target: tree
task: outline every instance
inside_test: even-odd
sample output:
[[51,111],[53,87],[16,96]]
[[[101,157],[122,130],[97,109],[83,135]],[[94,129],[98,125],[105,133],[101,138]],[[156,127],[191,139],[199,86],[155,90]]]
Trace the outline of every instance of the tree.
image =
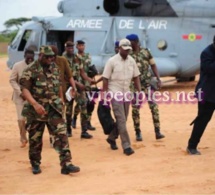
[[6,28],[10,28],[14,26],[18,29],[21,28],[19,27],[23,25],[22,24],[28,21],[32,21],[31,20],[30,18],[20,17],[22,18],[17,18],[13,19],[15,18],[7,20],[4,24]]

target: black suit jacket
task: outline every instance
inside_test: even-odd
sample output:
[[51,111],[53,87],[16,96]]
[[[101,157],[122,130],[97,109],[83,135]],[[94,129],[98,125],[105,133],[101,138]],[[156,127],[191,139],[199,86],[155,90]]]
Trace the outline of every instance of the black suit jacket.
[[[201,59],[200,74],[200,78],[195,90],[198,99],[199,99],[200,102],[201,100],[210,102],[215,103],[215,46],[212,44],[211,44],[203,50],[200,57]],[[200,95],[200,90],[202,91],[202,95]]]

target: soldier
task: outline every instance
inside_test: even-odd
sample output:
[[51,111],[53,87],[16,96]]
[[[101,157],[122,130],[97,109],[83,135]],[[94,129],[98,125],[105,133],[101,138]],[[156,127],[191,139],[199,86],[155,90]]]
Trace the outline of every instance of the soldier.
[[[85,89],[85,86],[81,83],[83,79],[87,81],[91,84],[96,83],[96,82],[87,76],[84,71],[83,67],[83,63],[81,58],[76,54],[74,54],[74,43],[70,41],[67,41],[65,44],[65,51],[63,55],[68,61],[70,65],[70,67],[73,73],[73,77],[75,81],[75,83],[77,87],[77,92],[78,92],[75,98],[75,101],[78,102],[81,113],[81,130],[82,128],[81,138],[89,139],[93,137],[93,136],[88,133],[87,130],[87,126],[89,118],[89,116],[87,112],[87,101]],[[71,109],[70,116],[69,115],[71,121],[72,109],[71,107]]]
[[[77,54],[78,57],[82,59],[84,71],[88,74],[89,70],[89,66],[91,65],[91,55],[90,57],[89,53],[85,53],[85,42],[81,40],[78,40],[76,44],[76,47],[78,51]],[[91,119],[92,113],[94,109],[95,103],[93,100],[91,102],[87,97],[87,113],[89,117],[87,123],[87,129],[90,130],[95,130],[96,128],[91,125]],[[73,128],[76,128],[76,123],[77,117],[80,112],[80,107],[78,103],[77,103],[74,109],[74,113],[72,121],[72,124]],[[87,89],[87,87],[90,91],[90,84],[89,82],[82,79],[82,84],[85,85],[85,89]]]
[[13,100],[16,106],[17,115],[18,119],[18,125],[20,132],[20,136],[21,146],[19,147],[25,147],[28,141],[26,135],[25,123],[25,119],[21,114],[24,104],[25,102],[26,104],[25,98],[24,98],[20,88],[19,81],[23,72],[25,68],[27,68],[30,63],[34,61],[34,51],[32,50],[26,49],[24,53],[24,60],[21,61],[14,64],[10,77],[10,83],[14,91],[13,92],[12,100]]
[[63,102],[59,94],[62,94],[59,90],[62,90],[61,86],[59,69],[53,62],[53,58],[54,54],[50,46],[42,46],[40,49],[39,58],[28,68],[24,71],[22,76],[20,80],[20,84],[22,92],[24,97],[28,102],[24,107],[22,113],[27,119],[26,127],[29,134],[29,157],[32,168],[32,173],[37,174],[41,173],[40,164],[41,164],[42,140],[43,135],[46,124],[54,137],[54,141],[53,145],[55,149],[59,154],[60,163],[61,167],[61,174],[66,174],[79,172],[80,168],[71,164],[71,151],[70,153],[68,138],[66,134],[66,125],[64,119],[62,118],[63,112]]
[[[135,60],[139,68],[141,75],[140,73],[141,90],[145,92],[146,97],[148,93],[148,89],[152,87],[150,83],[152,76],[149,69],[150,66],[154,74],[157,78],[157,83],[159,90],[161,86],[161,83],[157,69],[154,59],[149,50],[144,48],[141,48],[139,44],[139,39],[137,35],[135,34],[131,34],[125,37],[132,42],[131,43],[133,51],[130,52],[130,54]],[[159,114],[158,105],[153,101],[148,101],[148,104],[150,108],[152,115],[155,132],[155,135],[156,139],[161,139],[165,137],[165,136],[160,133],[160,125]],[[140,127],[140,120],[139,111],[140,107],[136,105],[135,106],[135,102],[133,102],[132,107],[132,116],[135,130],[136,134],[136,140],[138,141],[142,141],[142,137]],[[134,87],[132,83],[131,85],[131,89],[134,93]]]
[[63,57],[62,56],[58,56],[58,49],[56,46],[52,45],[51,46],[52,49],[55,54],[53,59],[54,61],[57,65],[60,71],[61,75],[62,87],[64,100],[66,107],[66,115],[67,129],[67,133],[68,137],[71,137],[72,135],[71,122],[71,116],[68,114],[72,111],[71,110],[73,103],[74,98],[70,101],[67,100],[65,96],[65,94],[69,87],[72,86],[72,96],[75,97],[75,94],[77,90],[76,87],[72,74],[70,67],[69,69],[69,64],[67,60]]

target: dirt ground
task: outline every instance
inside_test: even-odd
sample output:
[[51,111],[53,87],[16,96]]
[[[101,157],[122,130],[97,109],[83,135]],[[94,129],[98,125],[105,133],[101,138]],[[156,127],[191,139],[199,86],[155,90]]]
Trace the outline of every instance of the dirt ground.
[[[97,117],[97,107],[93,114],[92,123],[96,128],[96,131],[92,131],[93,139],[89,140],[80,140],[80,125],[79,120],[77,128],[73,130],[73,137],[69,138],[73,159],[73,163],[80,166],[82,172],[66,176],[60,174],[60,169],[58,155],[49,144],[49,136],[46,129],[44,136],[44,140],[41,169],[42,173],[38,175],[32,175],[28,157],[28,147],[23,149],[19,147],[19,137],[15,107],[11,99],[12,89],[8,82],[10,73],[6,65],[6,58],[0,58],[0,151],[0,194],[215,194],[215,146],[214,142],[215,138],[215,121],[213,116],[199,145],[199,149],[203,154],[200,156],[188,156],[185,151],[192,127],[188,125],[196,116],[197,103],[185,103],[187,102],[175,103],[159,103],[161,124],[161,131],[165,134],[166,138],[157,142],[154,135],[151,114],[148,105],[144,104],[141,110],[141,126],[144,142],[136,142],[131,115],[128,117],[127,125],[133,149],[135,150],[135,154],[128,156],[124,155],[118,138],[117,143],[120,149],[115,151],[110,150],[109,145],[105,142],[106,137],[104,134]],[[186,83],[177,83],[173,81],[165,83],[161,92],[168,91],[174,98],[177,91],[184,92],[188,92],[193,91],[197,81]]]

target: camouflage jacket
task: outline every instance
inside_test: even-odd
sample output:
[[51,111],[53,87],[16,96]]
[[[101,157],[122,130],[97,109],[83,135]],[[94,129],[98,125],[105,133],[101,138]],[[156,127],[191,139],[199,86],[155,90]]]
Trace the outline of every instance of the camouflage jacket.
[[[130,54],[135,60],[140,72],[140,78],[141,86],[145,88],[149,86],[152,76],[150,70],[150,66],[154,64],[155,64],[154,61],[153,57],[148,49],[140,48],[140,51],[137,53],[133,53],[135,52],[131,51]],[[132,83],[131,88],[133,91],[134,89],[134,87]]]
[[[62,102],[59,96],[59,92],[61,84],[60,77],[60,73],[58,68],[56,64],[52,64],[46,69],[44,69],[42,65],[37,61],[34,61],[31,66],[24,70],[24,71],[20,80],[20,85],[22,90],[24,88],[28,89],[31,94],[36,101],[44,107],[47,113],[49,113],[49,109],[51,105],[55,110],[61,114],[62,114],[63,106]],[[46,115],[40,115],[38,114],[30,103],[27,103],[24,107],[22,113],[22,115],[30,119],[45,121],[49,118],[48,114]]]
[[73,74],[73,77],[76,81],[81,82],[82,78],[81,80],[80,69],[83,68],[83,64],[81,59],[75,54],[71,57],[70,57],[65,53],[62,55],[68,60],[70,67],[71,70]]
[[[89,53],[84,53],[83,55],[79,55],[77,52],[76,56],[79,58],[83,65],[83,68],[87,76],[89,69],[90,64],[91,66],[91,55],[90,57]],[[81,79],[81,83],[85,85],[86,86],[90,86],[90,83],[82,78]]]

